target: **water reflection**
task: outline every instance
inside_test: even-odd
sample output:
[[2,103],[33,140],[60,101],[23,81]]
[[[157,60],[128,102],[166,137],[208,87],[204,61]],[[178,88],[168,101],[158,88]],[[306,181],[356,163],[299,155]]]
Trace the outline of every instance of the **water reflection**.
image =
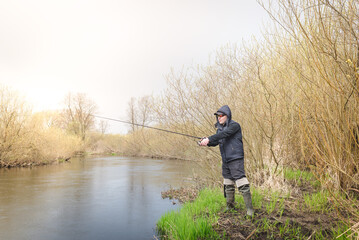
[[0,169],[0,239],[114,239],[152,239],[155,233],[154,228],[156,222],[163,213],[178,207],[166,199],[161,199],[161,191],[172,186],[177,187],[191,175],[192,163],[178,161],[115,157],[97,157],[85,159],[75,159],[69,164],[54,166],[39,167],[31,169]]

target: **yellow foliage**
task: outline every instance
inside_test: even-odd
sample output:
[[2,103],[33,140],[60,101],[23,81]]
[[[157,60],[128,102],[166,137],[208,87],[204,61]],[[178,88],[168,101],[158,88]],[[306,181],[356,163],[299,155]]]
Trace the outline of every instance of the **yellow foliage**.
[[41,156],[43,160],[47,161],[65,159],[72,157],[75,153],[83,150],[83,144],[80,137],[73,135],[68,134],[62,130],[57,128],[51,127],[52,128],[45,129],[41,131],[37,134],[37,138],[34,144],[39,151]]

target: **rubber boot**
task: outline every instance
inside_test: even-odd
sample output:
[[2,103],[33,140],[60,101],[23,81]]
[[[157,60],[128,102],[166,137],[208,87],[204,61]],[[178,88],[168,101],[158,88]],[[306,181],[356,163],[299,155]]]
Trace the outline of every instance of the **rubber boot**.
[[225,193],[226,197],[227,209],[226,208],[227,212],[229,210],[233,210],[235,205],[235,186],[233,185],[225,185]]
[[245,185],[238,188],[238,189],[242,194],[246,207],[247,211],[247,216],[248,216],[252,217],[254,214],[254,209],[253,209],[251,196],[250,189],[249,185]]

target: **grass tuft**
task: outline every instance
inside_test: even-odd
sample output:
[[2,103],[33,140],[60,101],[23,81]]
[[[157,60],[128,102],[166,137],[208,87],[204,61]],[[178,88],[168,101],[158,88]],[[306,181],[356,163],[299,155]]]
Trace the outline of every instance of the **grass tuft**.
[[313,173],[307,171],[295,170],[289,168],[285,168],[284,171],[284,178],[290,181],[294,181],[299,185],[304,185],[309,183],[311,185],[315,188],[319,188],[320,187],[320,183],[315,177]]
[[164,214],[157,223],[157,228],[162,238],[169,239],[223,239],[224,236],[220,236],[213,230],[212,225],[219,219],[215,214],[225,207],[225,202],[222,193],[219,189],[205,189],[200,192],[198,198],[193,202],[189,203],[185,203],[180,211],[174,211]]
[[316,212],[327,213],[332,210],[329,203],[328,202],[329,192],[327,191],[322,191],[311,194],[304,194],[303,199],[304,197],[304,204],[307,209],[312,212]]

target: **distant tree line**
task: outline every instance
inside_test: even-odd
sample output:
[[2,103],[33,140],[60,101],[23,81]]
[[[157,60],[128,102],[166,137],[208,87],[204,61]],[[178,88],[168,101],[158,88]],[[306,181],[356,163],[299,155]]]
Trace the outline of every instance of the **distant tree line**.
[[[96,104],[84,94],[80,93],[74,94],[69,94],[65,97],[63,109],[58,111],[51,111],[36,113],[32,113],[31,109],[21,97],[15,91],[10,89],[5,86],[0,86],[0,167],[25,166],[37,164],[46,164],[55,160],[67,159],[76,153],[84,151],[89,143],[88,135],[95,127],[94,115],[96,111]],[[104,133],[106,124],[102,123],[100,126]]]

